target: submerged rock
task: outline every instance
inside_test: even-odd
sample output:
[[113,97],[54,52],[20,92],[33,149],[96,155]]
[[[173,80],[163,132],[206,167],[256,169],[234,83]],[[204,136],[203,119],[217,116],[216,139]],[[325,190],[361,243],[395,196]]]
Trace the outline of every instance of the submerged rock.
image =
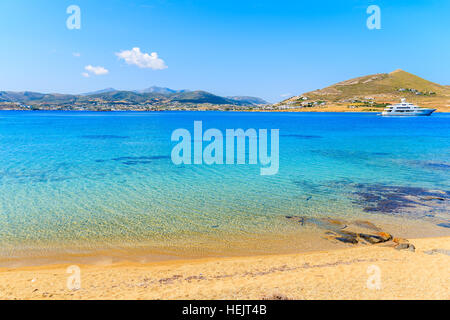
[[371,222],[370,221],[362,220],[356,220],[358,221],[354,221],[354,224],[359,227],[367,228],[376,231],[381,231],[381,229]]
[[393,239],[391,238],[393,238],[391,234],[384,232],[378,232],[377,231],[376,236],[380,237],[383,241],[384,242],[391,240]]
[[413,244],[407,243],[401,243],[396,246],[395,247],[396,250],[408,250],[412,252],[415,252],[415,246]]
[[358,242],[359,241],[355,238],[351,237],[335,237],[334,239],[344,243],[357,244]]
[[442,254],[450,256],[450,250],[440,249],[431,249],[433,250],[424,251],[425,254],[432,255],[438,253],[438,254]]
[[399,238],[397,237],[393,239],[393,242],[397,244],[394,248],[398,250],[408,250],[414,252],[415,252],[415,246],[409,242],[409,240],[403,238]]
[[324,230],[325,239],[333,241],[337,241],[349,244],[377,244],[387,242],[392,240],[393,236],[369,221],[362,220],[350,221],[346,221],[334,218],[326,217],[328,218],[318,218],[294,216],[285,216],[285,218],[297,223],[299,223],[303,226],[308,226],[317,227]]
[[341,220],[329,218],[324,218],[326,219],[322,219],[322,221],[331,225],[341,228],[345,228],[346,226],[345,222]]
[[361,238],[368,242],[372,244],[375,244],[384,242],[383,238],[375,235],[365,234],[361,234],[363,233],[359,234],[360,238]]
[[322,229],[334,230],[334,231],[343,229],[347,227],[346,223],[343,221],[338,219],[326,218],[316,218],[304,217],[300,217],[298,221],[302,223],[302,225],[308,224],[313,225]]
[[394,242],[398,244],[409,244],[409,240],[402,238],[397,238],[397,237],[393,239],[393,243]]
[[355,244],[359,243],[364,244],[376,244],[386,242],[392,240],[392,236],[390,234],[383,232],[368,233],[366,232],[359,232],[343,229],[345,230],[341,230],[334,232],[330,231],[326,231],[327,239],[332,240],[337,240],[341,242]]

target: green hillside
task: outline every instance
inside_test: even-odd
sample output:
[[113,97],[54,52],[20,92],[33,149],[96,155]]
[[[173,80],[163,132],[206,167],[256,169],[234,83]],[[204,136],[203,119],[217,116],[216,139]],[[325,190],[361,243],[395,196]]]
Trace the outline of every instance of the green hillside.
[[231,104],[235,103],[232,100],[217,96],[213,94],[203,91],[193,91],[191,92],[185,92],[173,95],[170,97],[171,101],[183,103],[208,103],[220,105],[223,104]]
[[79,110],[125,110],[129,109],[144,110],[170,109],[174,107],[183,108],[183,107],[196,108],[220,108],[223,106],[236,106],[241,108],[263,104],[265,104],[264,100],[253,97],[221,97],[205,91],[172,90],[167,88],[152,87],[148,89],[140,91],[122,91],[111,89],[106,89],[88,94],[77,95],[55,94],[47,94],[32,92],[16,92],[0,91],[0,109],[16,109],[14,108],[57,110],[70,110],[74,109]]

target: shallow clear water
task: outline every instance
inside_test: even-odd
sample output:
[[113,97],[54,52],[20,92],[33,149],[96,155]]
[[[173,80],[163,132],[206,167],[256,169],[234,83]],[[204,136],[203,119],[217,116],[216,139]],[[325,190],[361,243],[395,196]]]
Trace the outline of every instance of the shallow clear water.
[[[224,252],[233,249],[243,239],[256,241],[252,248],[258,251],[258,239],[278,239],[299,232],[286,222],[285,215],[359,217],[370,218],[384,213],[368,213],[363,203],[357,201],[355,190],[364,185],[404,186],[446,191],[450,190],[450,114],[435,114],[431,117],[385,118],[373,114],[297,113],[156,112],[148,113],[123,112],[109,113],[74,112],[27,112],[1,111],[0,116],[0,230],[1,255],[12,255],[35,250],[66,250],[104,248],[151,248],[162,254],[187,248],[201,252],[202,248],[214,249],[213,243],[222,243]],[[276,176],[260,176],[260,165],[189,165],[175,166],[170,159],[171,149],[175,144],[170,141],[172,131],[178,128],[193,130],[193,120],[202,120],[204,129],[217,128],[224,132],[228,128],[280,129],[280,169]],[[440,210],[438,222],[448,222],[445,208]],[[450,229],[436,227],[444,233]],[[410,216],[416,220],[422,217]]]

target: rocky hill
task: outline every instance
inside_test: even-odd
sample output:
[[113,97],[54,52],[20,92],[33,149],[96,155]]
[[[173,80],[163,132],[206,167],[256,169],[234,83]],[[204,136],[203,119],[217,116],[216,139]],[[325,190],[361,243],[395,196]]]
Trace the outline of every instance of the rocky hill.
[[326,88],[305,93],[285,100],[275,105],[278,107],[303,108],[322,109],[342,108],[342,111],[377,111],[389,103],[398,102],[401,98],[405,98],[409,101],[422,106],[436,107],[441,111],[450,111],[450,86],[442,85],[434,83],[402,70],[397,70],[390,73],[383,73],[364,76],[340,82]]

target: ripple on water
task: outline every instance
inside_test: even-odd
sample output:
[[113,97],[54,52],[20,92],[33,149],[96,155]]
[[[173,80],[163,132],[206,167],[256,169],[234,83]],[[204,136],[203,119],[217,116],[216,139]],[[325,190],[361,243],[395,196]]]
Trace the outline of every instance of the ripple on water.
[[130,138],[129,136],[113,135],[82,135],[84,136],[80,136],[85,139],[99,140],[103,140],[120,139],[126,139]]

